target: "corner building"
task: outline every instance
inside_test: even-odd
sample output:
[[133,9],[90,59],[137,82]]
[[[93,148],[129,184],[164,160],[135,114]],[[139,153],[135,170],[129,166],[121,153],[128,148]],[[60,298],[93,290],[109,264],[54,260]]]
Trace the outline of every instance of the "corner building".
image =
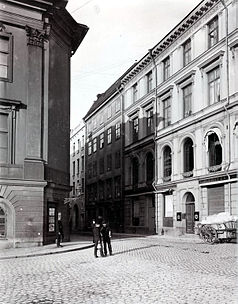
[[65,9],[66,1],[54,1],[22,0],[16,1],[7,0],[1,1],[0,44],[0,177],[0,247],[40,245],[55,241],[57,219],[61,218],[64,224],[66,240],[68,236],[68,209],[64,202],[64,198],[68,197],[70,190],[70,158],[70,125],[70,59],[82,41],[88,30],[86,26],[78,24]]
[[[202,2],[190,13],[138,62],[122,79],[125,110],[124,113],[125,127],[125,226],[131,231],[152,231],[155,222],[156,233],[176,234],[193,233],[197,222],[206,216],[225,211],[233,215],[237,215],[238,186],[237,181],[238,155],[238,81],[238,27],[238,2],[229,0],[225,1],[211,0]],[[148,182],[154,174],[153,191]],[[150,130],[150,125],[154,125],[154,131]],[[150,169],[154,160],[154,170]],[[153,220],[153,207],[155,211]]]

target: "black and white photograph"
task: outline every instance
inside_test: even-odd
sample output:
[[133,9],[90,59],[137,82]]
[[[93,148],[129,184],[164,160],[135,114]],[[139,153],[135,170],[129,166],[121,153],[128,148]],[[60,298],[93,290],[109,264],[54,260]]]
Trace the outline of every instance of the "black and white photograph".
[[0,0],[0,275],[0,304],[238,304],[238,254],[237,235],[238,213],[238,0]]

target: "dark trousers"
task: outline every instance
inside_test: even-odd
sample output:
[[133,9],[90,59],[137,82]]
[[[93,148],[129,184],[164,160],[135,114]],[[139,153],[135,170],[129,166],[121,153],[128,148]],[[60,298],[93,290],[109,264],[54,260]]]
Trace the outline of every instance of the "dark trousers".
[[108,248],[110,256],[112,253],[111,241],[110,238],[106,239],[103,239],[104,251],[104,255],[107,255],[107,246]]
[[103,256],[102,242],[99,240],[95,240],[94,253],[95,256],[97,256],[98,244],[100,247],[100,255]]

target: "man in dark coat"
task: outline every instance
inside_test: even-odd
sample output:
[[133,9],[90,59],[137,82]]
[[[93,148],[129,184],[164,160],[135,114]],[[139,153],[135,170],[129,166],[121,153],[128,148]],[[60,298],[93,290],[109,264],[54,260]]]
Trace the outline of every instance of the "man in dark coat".
[[104,247],[104,255],[107,256],[107,248],[108,246],[109,254],[112,255],[111,236],[111,231],[108,225],[107,225],[104,221],[101,229],[101,233]]
[[94,254],[96,258],[98,257],[97,253],[98,247],[98,243],[100,246],[100,252],[101,256],[103,256],[102,243],[100,231],[100,224],[97,223],[93,228],[93,239],[95,244],[94,249]]

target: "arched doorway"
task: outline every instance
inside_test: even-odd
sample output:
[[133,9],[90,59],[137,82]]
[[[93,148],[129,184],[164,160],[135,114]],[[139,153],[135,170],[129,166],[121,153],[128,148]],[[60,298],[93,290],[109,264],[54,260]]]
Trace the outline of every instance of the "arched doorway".
[[192,193],[190,193],[190,192],[186,194],[185,202],[186,204],[186,233],[191,234],[195,233],[194,232],[194,221],[195,203],[195,199]]

